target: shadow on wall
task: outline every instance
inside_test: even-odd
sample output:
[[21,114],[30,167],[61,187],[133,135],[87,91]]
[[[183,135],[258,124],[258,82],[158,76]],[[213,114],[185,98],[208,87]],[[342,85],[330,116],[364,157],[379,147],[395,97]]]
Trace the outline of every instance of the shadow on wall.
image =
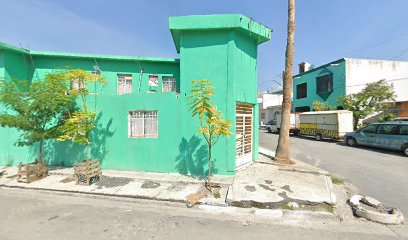
[[[86,157],[85,150],[85,146],[74,143],[70,141],[63,142],[59,142],[55,140],[49,140],[44,143],[44,159],[46,159],[47,165],[54,166],[73,166],[74,163],[84,160]],[[102,116],[102,113],[99,113],[96,119],[95,123],[95,127],[91,134],[90,156],[93,158],[100,160],[102,165],[105,158],[109,151],[106,145],[107,139],[113,136],[115,132],[110,130],[113,121],[112,117],[104,127],[101,120]],[[38,144],[35,145],[30,148],[30,154],[35,160],[38,153]]]
[[[193,175],[193,178],[204,179],[208,173],[208,151],[207,147],[206,142],[194,135],[188,140],[183,137],[179,145],[179,154],[176,158],[176,171],[181,174],[186,175]],[[212,173],[215,174],[217,173],[217,169],[215,167],[215,158],[213,164],[213,168]]]
[[90,152],[91,156],[95,158],[100,160],[101,164],[101,166],[104,166],[105,156],[109,153],[109,149],[106,145],[107,139],[113,137],[116,131],[116,129],[112,131],[110,129],[114,120],[111,117],[105,127],[104,124],[103,126],[101,119],[104,113],[100,112],[97,117],[95,123],[96,121],[95,127],[91,134],[91,139],[92,143],[91,145]]

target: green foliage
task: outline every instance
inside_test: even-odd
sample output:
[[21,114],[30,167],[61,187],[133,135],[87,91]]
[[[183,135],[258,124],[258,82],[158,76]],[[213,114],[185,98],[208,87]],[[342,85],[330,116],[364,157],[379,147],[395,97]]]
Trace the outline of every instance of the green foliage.
[[0,83],[0,103],[5,107],[5,111],[0,114],[0,126],[15,128],[22,132],[16,143],[17,146],[23,146],[32,145],[39,141],[39,148],[38,159],[42,159],[42,149],[44,140],[58,137],[59,132],[57,131],[63,122],[64,116],[69,110],[75,106],[75,97],[66,94],[69,89],[66,83],[64,72],[53,72],[46,75],[44,80],[32,82],[12,80],[10,81],[2,80]]
[[281,205],[281,209],[290,210],[292,211],[295,210],[294,207],[291,206],[287,203]]
[[392,102],[395,101],[395,96],[393,86],[386,83],[384,79],[379,81],[367,84],[361,92],[338,98],[338,102],[342,104],[346,110],[349,110],[353,112],[354,122],[354,127],[357,128],[360,120],[364,119],[370,115],[377,112],[383,114],[387,114],[394,105]]
[[89,135],[95,125],[95,111],[88,112],[82,111],[73,112],[63,125],[60,130],[64,134],[57,138],[57,141],[65,141],[70,140],[76,143],[84,145],[88,145],[91,143],[89,139]]
[[73,112],[69,112],[69,116],[64,123],[59,129],[62,134],[56,139],[59,141],[65,141],[70,140],[76,143],[81,144],[86,146],[86,150],[87,158],[89,157],[88,145],[91,144],[90,138],[90,134],[95,125],[96,113],[95,109],[90,110],[88,104],[88,96],[92,93],[88,90],[87,85],[92,84],[106,84],[106,79],[96,74],[87,73],[87,72],[81,69],[69,70],[65,75],[65,77],[73,86],[74,84],[78,87],[68,90],[70,95],[80,99],[80,108]]
[[316,111],[322,111],[335,110],[337,109],[336,106],[329,106],[327,102],[324,102],[316,100],[312,102],[313,110]]
[[334,213],[334,209],[335,207],[334,206],[330,204],[326,204],[325,206],[325,210],[330,213]]
[[212,166],[213,162],[211,157],[212,155],[212,148],[217,142],[222,135],[228,137],[233,134],[228,130],[232,126],[229,120],[225,120],[222,115],[215,107],[211,105],[213,101],[212,101],[211,97],[215,94],[213,90],[214,88],[209,80],[192,80],[191,93],[188,97],[192,101],[188,103],[191,107],[190,106],[190,111],[193,117],[199,115],[200,127],[198,131],[202,134],[206,141],[208,145],[209,159],[208,180],[211,188],[211,181],[210,181]]
[[336,176],[333,176],[332,174],[331,179],[333,184],[339,185],[344,183],[344,180]]

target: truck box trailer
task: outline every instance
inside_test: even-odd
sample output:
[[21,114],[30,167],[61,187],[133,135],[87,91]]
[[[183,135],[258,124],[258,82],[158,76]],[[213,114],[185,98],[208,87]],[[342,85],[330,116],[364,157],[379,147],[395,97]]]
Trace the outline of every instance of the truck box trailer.
[[[291,113],[290,118],[290,133],[292,133],[296,135],[298,134],[300,130],[299,121],[299,114],[297,113]],[[282,115],[281,114],[277,114],[276,117],[277,118],[272,120],[266,125],[268,132],[275,132],[279,133],[280,132],[281,120]]]
[[353,114],[351,111],[341,110],[334,111],[327,111],[307,112],[299,114],[300,128],[300,134],[310,136],[314,136],[316,140],[320,141],[324,138],[339,139],[343,138],[346,133],[353,132]]

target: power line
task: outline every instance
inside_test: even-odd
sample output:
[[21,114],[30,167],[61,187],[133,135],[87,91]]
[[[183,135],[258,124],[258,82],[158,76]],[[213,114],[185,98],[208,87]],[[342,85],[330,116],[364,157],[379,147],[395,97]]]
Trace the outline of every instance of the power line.
[[282,73],[281,73],[279,74],[278,74],[273,77],[272,78],[259,83],[257,84],[260,85],[266,83],[270,81],[272,81],[278,77],[282,75]]

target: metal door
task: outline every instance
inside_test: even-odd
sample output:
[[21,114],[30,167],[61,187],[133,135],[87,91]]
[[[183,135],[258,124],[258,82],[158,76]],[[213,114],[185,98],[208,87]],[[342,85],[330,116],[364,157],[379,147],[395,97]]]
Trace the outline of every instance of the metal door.
[[248,163],[252,161],[252,157],[253,123],[253,107],[251,104],[237,103],[236,106],[236,167],[239,167]]

